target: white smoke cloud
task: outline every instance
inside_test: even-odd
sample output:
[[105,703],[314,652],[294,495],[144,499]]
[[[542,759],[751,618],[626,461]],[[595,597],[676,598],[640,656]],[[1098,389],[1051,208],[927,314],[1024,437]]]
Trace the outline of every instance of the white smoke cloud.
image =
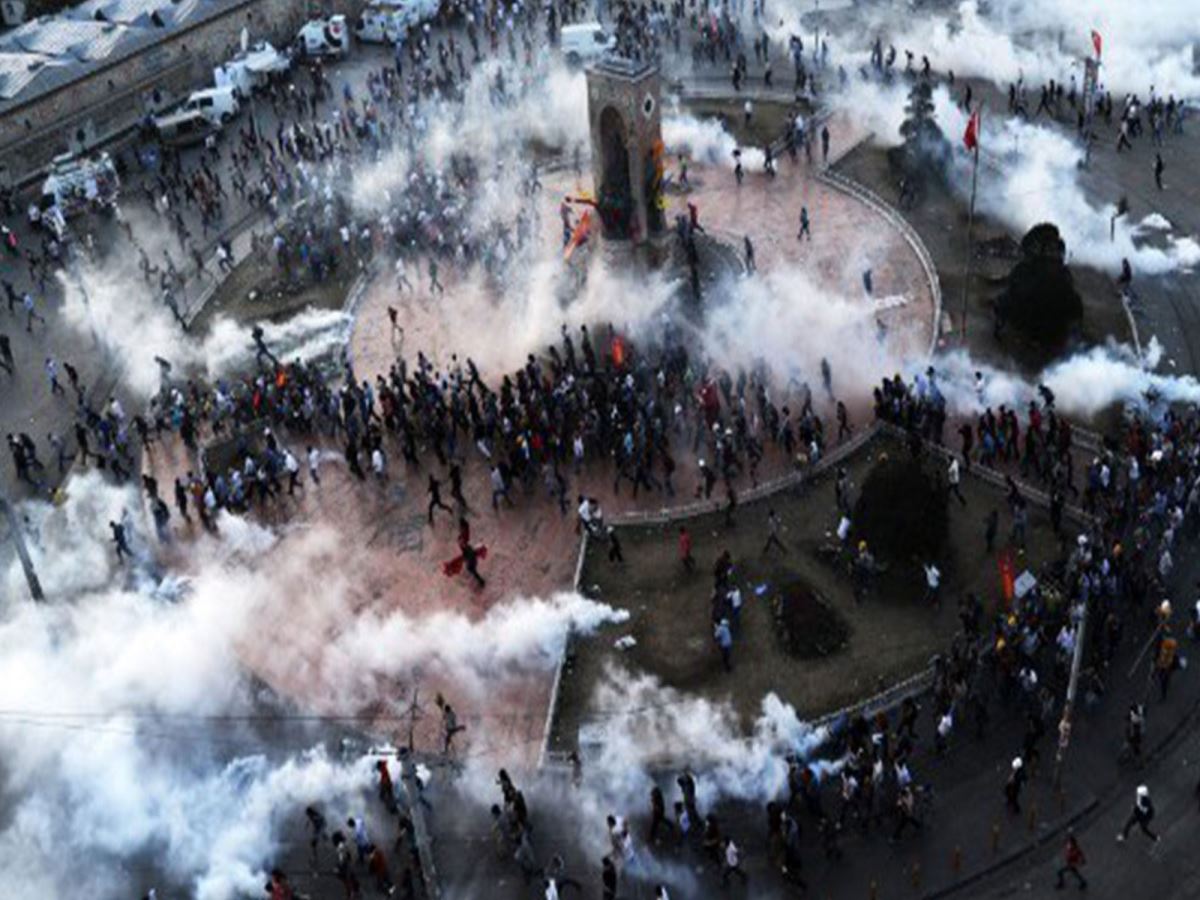
[[703,164],[720,166],[732,171],[737,163],[733,152],[740,148],[743,167],[748,171],[756,171],[762,168],[765,158],[761,148],[751,147],[741,148],[737,141],[724,127],[721,121],[716,119],[700,119],[687,114],[677,114],[665,118],[662,123],[663,142],[670,153],[686,152],[691,158]]
[[[976,362],[962,349],[940,354],[932,363],[937,373],[937,382],[951,409],[959,415],[972,416],[989,407],[1001,405],[1021,409],[1032,400],[1038,400],[1036,386],[1043,383],[1054,393],[1057,409],[1075,417],[1088,418],[1113,406],[1156,407],[1161,403],[1200,404],[1200,381],[1191,375],[1177,376],[1154,371],[1162,359],[1162,347],[1152,338],[1141,357],[1126,345],[1111,342],[1081,351],[1049,366],[1032,380]],[[910,376],[924,370],[924,364],[912,363],[907,370]],[[982,392],[977,388],[975,372],[983,374]]]
[[897,68],[902,66],[906,48],[919,56],[928,55],[935,70],[983,78],[1003,87],[1020,79],[1033,88],[1052,79],[1068,85],[1073,74],[1078,87],[1082,82],[1082,59],[1093,54],[1090,32],[1094,29],[1102,35],[1103,49],[1100,83],[1117,97],[1130,92],[1146,97],[1152,85],[1160,95],[1193,98],[1200,95],[1200,80],[1193,68],[1192,46],[1200,37],[1200,26],[1188,6],[1175,0],[1153,0],[1140,4],[1090,4],[1077,0],[1016,0],[988,4],[986,14],[976,0],[964,0],[946,17],[929,13],[897,17],[889,11],[879,11],[860,32],[862,37],[842,36],[845,53],[837,56],[839,61],[849,58],[855,68],[868,62],[870,44],[876,35],[898,48]]
[[[820,382],[820,363],[823,358],[830,363],[836,396],[847,398],[866,397],[881,378],[902,368],[912,352],[919,357],[928,345],[927,334],[880,333],[874,304],[864,299],[841,296],[820,285],[806,271],[784,266],[726,284],[722,301],[711,305],[698,339],[705,353],[717,364],[731,370],[750,369],[763,362],[774,375],[779,387],[808,383],[815,393]],[[870,265],[869,242],[865,241],[846,255],[844,280],[853,284]],[[931,310],[917,315],[912,323],[918,330],[927,325]]]
[[[78,278],[60,275],[63,293],[62,317],[68,326],[85,336],[94,333],[114,366],[121,383],[142,401],[151,396],[161,387],[161,371],[155,357],[166,359],[175,367],[173,378],[197,369],[211,379],[251,366],[255,355],[250,326],[218,316],[202,342],[183,332],[166,306],[128,264],[113,259],[100,265],[81,265]],[[283,322],[261,321],[266,342],[283,362],[306,361],[330,355],[346,343],[352,318],[342,311],[309,308]]]
[[[313,801],[344,803],[371,781],[363,765],[339,763],[314,746],[324,735],[310,728],[277,730],[267,738],[253,725],[230,721],[286,711],[260,690],[256,678],[286,674],[315,691],[307,697],[319,708],[351,715],[379,698],[362,687],[409,677],[414,666],[443,677],[470,698],[505,690],[525,673],[552,671],[570,628],[584,633],[605,622],[621,622],[628,614],[570,593],[501,603],[477,620],[443,611],[426,618],[363,608],[353,564],[330,565],[348,557],[344,540],[327,527],[291,532],[285,539],[237,517],[221,516],[218,537],[200,537],[189,546],[182,587],[169,601],[153,590],[157,566],[134,490],[112,487],[93,471],[69,480],[64,504],[24,503],[19,512],[29,522],[31,552],[47,593],[48,603],[13,602],[0,613],[0,739],[10,814],[0,826],[0,865],[10,897],[51,897],[83,890],[96,898],[124,898],[149,887],[131,860],[154,859],[160,876],[204,900],[227,900],[259,892],[274,853],[281,819]],[[117,567],[105,522],[124,517],[129,523],[141,561]],[[8,597],[24,597],[21,569],[15,562],[0,577]],[[248,670],[247,658],[273,661],[266,672]],[[312,660],[328,647],[324,663]]]
[[[1165,219],[1148,216],[1139,221],[1120,216],[1113,227],[1117,196],[1100,203],[1092,199],[1080,180],[1084,150],[1060,130],[1008,116],[1004,112],[984,110],[980,137],[981,161],[977,187],[977,208],[1005,224],[1018,238],[1035,225],[1048,221],[1058,226],[1071,261],[1116,275],[1123,259],[1128,259],[1137,273],[1157,274],[1190,269],[1200,263],[1200,244],[1194,235],[1173,234]],[[904,120],[909,86],[901,81],[890,85],[856,78],[837,96],[836,105],[873,133],[872,141],[890,148],[901,144],[900,125]],[[954,102],[944,84],[937,86],[933,94],[935,119],[953,148],[950,185],[964,202],[970,201],[972,161],[960,142],[967,125],[967,114]],[[1149,230],[1154,230],[1153,241],[1143,240]]]

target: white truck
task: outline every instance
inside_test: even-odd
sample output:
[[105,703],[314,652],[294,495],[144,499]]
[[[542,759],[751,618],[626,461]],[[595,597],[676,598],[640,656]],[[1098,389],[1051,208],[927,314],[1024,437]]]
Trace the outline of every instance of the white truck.
[[369,43],[384,43],[395,44],[403,40],[410,29],[418,27],[436,16],[440,7],[440,0],[372,0],[354,24],[354,32],[358,40]]
[[235,88],[243,98],[248,97],[255,91],[266,86],[271,76],[276,73],[286,72],[290,67],[290,60],[285,54],[281,53],[269,43],[264,41],[256,44],[214,69],[214,86]]
[[351,36],[344,15],[336,15],[328,18],[311,20],[303,26],[297,36],[296,43],[297,54],[303,59],[338,58],[343,57],[349,52]]

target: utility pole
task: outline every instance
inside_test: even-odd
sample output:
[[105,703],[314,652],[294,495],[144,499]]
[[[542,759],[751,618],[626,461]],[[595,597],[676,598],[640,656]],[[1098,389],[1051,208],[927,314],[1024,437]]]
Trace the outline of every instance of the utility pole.
[[0,491],[0,510],[8,520],[12,540],[23,569],[29,589],[30,594],[33,599],[40,602],[46,600],[25,542],[24,531],[14,508],[2,491]]
[[412,692],[412,698],[404,714],[408,721],[407,732],[407,750],[410,755],[415,751],[415,728],[417,721],[424,717],[424,713],[419,701],[419,689],[420,681],[419,676],[414,676],[414,680]]
[[971,193],[967,229],[967,254],[962,292],[962,316],[961,335],[965,347],[967,336],[968,299],[973,267],[973,227],[975,212],[982,123],[982,103],[971,121],[974,125],[973,146],[973,160]]
[[1072,724],[1072,718],[1075,705],[1083,658],[1090,603],[1084,603],[1077,630],[1067,691],[1062,714],[1058,728],[1059,734],[1055,760],[1054,781],[1055,787],[1061,787],[1062,766],[1069,746]]

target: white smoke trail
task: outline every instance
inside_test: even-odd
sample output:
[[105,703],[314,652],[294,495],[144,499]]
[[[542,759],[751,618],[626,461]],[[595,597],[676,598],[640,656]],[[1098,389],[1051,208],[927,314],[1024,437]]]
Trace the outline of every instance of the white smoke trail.
[[720,166],[729,170],[734,169],[736,162],[734,151],[740,148],[743,167],[749,171],[761,170],[765,158],[761,148],[740,146],[736,140],[717,119],[699,119],[687,114],[677,114],[665,118],[662,123],[663,143],[671,154],[686,152],[690,157],[704,164]]
[[[264,321],[257,324],[262,328],[266,344],[282,363],[302,362],[331,357],[345,346],[353,321],[351,314],[340,310],[307,308],[281,322]],[[253,367],[255,352],[249,326],[223,318],[214,321],[209,333],[198,352],[210,379]]]
[[[1111,342],[1079,352],[1049,366],[1033,380],[977,362],[962,349],[942,354],[933,361],[938,386],[953,413],[968,416],[978,414],[986,407],[995,408],[1001,404],[1020,410],[1031,401],[1038,399],[1037,386],[1042,383],[1054,393],[1057,409],[1068,414],[1085,419],[1114,406],[1131,406],[1146,409],[1165,403],[1200,404],[1200,381],[1191,375],[1177,376],[1153,371],[1162,359],[1162,347],[1152,338],[1141,359],[1129,346]],[[910,377],[924,370],[924,365],[913,364],[906,369]],[[981,390],[974,376],[977,372],[984,376]]]

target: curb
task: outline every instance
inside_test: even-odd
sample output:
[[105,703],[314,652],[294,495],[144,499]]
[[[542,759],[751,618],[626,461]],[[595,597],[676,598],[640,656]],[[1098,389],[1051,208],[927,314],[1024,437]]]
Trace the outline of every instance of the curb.
[[935,900],[946,897],[971,886],[996,873],[1048,843],[1091,813],[1099,804],[1099,800],[1094,796],[1080,809],[1056,820],[1036,837],[1000,856],[984,867],[950,884],[933,889],[922,894],[922,900]]

